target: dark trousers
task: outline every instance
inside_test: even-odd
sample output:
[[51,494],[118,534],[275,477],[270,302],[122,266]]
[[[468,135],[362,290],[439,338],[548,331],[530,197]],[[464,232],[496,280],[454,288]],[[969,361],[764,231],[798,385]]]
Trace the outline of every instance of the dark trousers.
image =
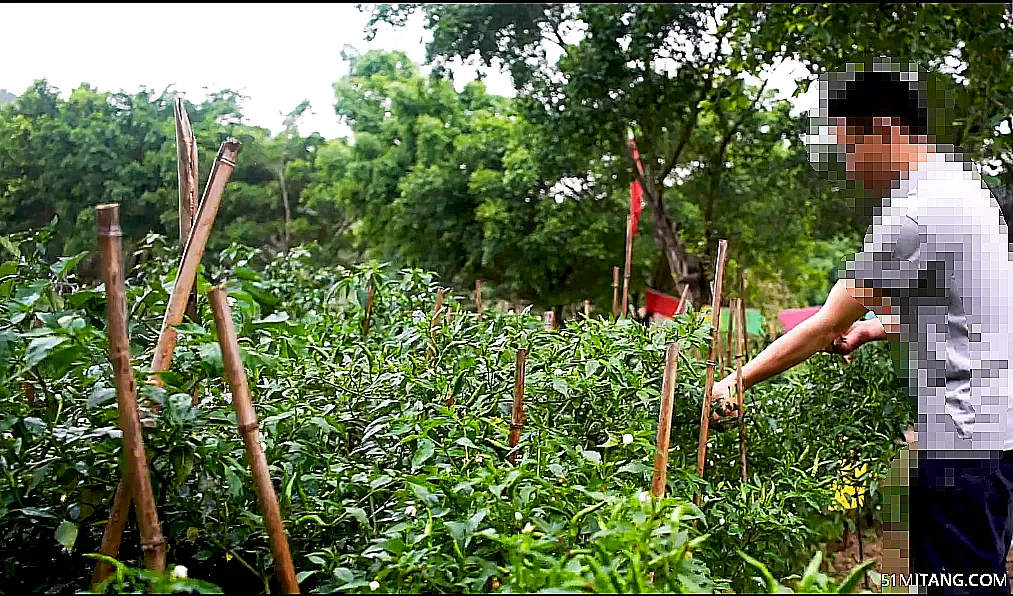
[[[1010,593],[1009,579],[1006,574],[1006,561],[1013,536],[1013,450],[995,454],[991,458],[974,460],[933,459],[926,453],[919,453],[917,469],[911,478],[910,521],[911,574],[955,574],[953,585],[928,584],[927,593]],[[961,580],[964,586],[954,585]],[[982,585],[971,586],[972,581]],[[990,574],[987,578],[979,574]]]

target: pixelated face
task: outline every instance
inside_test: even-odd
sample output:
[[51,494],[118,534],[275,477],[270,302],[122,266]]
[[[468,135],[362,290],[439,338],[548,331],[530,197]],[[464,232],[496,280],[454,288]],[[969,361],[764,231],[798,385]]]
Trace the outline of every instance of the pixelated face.
[[894,175],[892,144],[900,132],[899,127],[893,125],[889,117],[876,117],[868,119],[854,119],[834,118],[831,126],[833,138],[845,155],[845,166],[847,179],[871,182],[881,182],[890,180]]

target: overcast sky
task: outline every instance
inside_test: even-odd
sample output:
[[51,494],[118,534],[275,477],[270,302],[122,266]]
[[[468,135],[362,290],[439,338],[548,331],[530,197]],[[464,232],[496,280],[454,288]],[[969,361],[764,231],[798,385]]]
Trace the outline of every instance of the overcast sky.
[[[200,102],[207,90],[234,89],[249,97],[242,106],[246,122],[279,132],[284,114],[308,98],[313,113],[305,115],[299,128],[303,135],[315,131],[330,139],[349,133],[334,114],[332,84],[348,71],[339,54],[348,44],[362,52],[372,49],[400,50],[421,65],[429,36],[417,15],[406,29],[393,30],[385,27],[371,43],[364,41],[364,27],[369,17],[350,4],[242,4],[0,4],[0,87],[20,95],[35,79],[46,78],[66,95],[84,81],[102,91],[137,91],[142,85],[159,92],[171,84],[191,101]],[[795,65],[785,65],[774,74],[771,83],[784,97],[794,90]],[[486,85],[491,94],[514,95],[510,79],[504,72],[487,72]],[[455,83],[459,88],[474,78],[475,68],[458,64],[455,70]]]

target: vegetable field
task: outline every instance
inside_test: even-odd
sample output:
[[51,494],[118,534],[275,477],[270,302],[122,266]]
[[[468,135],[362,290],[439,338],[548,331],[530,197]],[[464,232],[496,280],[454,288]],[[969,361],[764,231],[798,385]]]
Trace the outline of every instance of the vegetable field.
[[[650,329],[626,319],[591,318],[547,332],[535,315],[486,312],[479,320],[472,299],[448,293],[435,313],[438,279],[426,272],[365,265],[354,269],[313,267],[302,249],[264,263],[256,250],[233,244],[200,277],[197,322],[184,322],[164,389],[144,383],[179,256],[154,234],[132,249],[127,279],[131,347],[139,400],[160,406],[143,434],[162,532],[168,542],[168,573],[146,573],[133,517],[122,540],[117,571],[99,588],[103,591],[183,590],[255,593],[280,591],[233,407],[207,296],[212,281],[226,281],[268,463],[302,592],[527,592],[550,590],[610,592],[773,591],[780,583],[801,592],[862,589],[863,569],[838,584],[821,572],[819,555],[857,517],[835,505],[834,486],[847,466],[863,466],[861,518],[876,518],[881,497],[879,487],[911,415],[884,347],[867,345],[848,366],[838,357],[819,354],[804,366],[746,393],[749,479],[740,479],[738,431],[711,431],[704,479],[694,473],[705,365],[699,354],[710,340],[710,325],[695,311]],[[0,570],[3,593],[87,590],[121,468],[121,439],[107,342],[105,288],[76,278],[75,268],[85,256],[46,257],[54,227],[4,238],[0,261]],[[680,345],[666,496],[655,500],[649,492],[667,343]],[[523,426],[516,450],[508,446],[517,350],[527,350]],[[365,322],[370,286],[374,288],[367,332]]]

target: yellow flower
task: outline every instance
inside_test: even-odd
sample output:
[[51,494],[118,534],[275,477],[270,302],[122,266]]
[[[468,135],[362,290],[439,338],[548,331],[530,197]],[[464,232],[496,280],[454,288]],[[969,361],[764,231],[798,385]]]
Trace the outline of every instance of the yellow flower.
[[[833,484],[833,488],[835,492],[835,497],[832,509],[844,511],[861,507],[864,503],[864,498],[868,488],[863,484],[859,483],[858,479],[867,472],[868,465],[863,465],[859,467],[852,465],[842,465],[841,470],[845,480],[843,484],[840,480],[835,480]],[[848,478],[849,474],[855,479]]]

